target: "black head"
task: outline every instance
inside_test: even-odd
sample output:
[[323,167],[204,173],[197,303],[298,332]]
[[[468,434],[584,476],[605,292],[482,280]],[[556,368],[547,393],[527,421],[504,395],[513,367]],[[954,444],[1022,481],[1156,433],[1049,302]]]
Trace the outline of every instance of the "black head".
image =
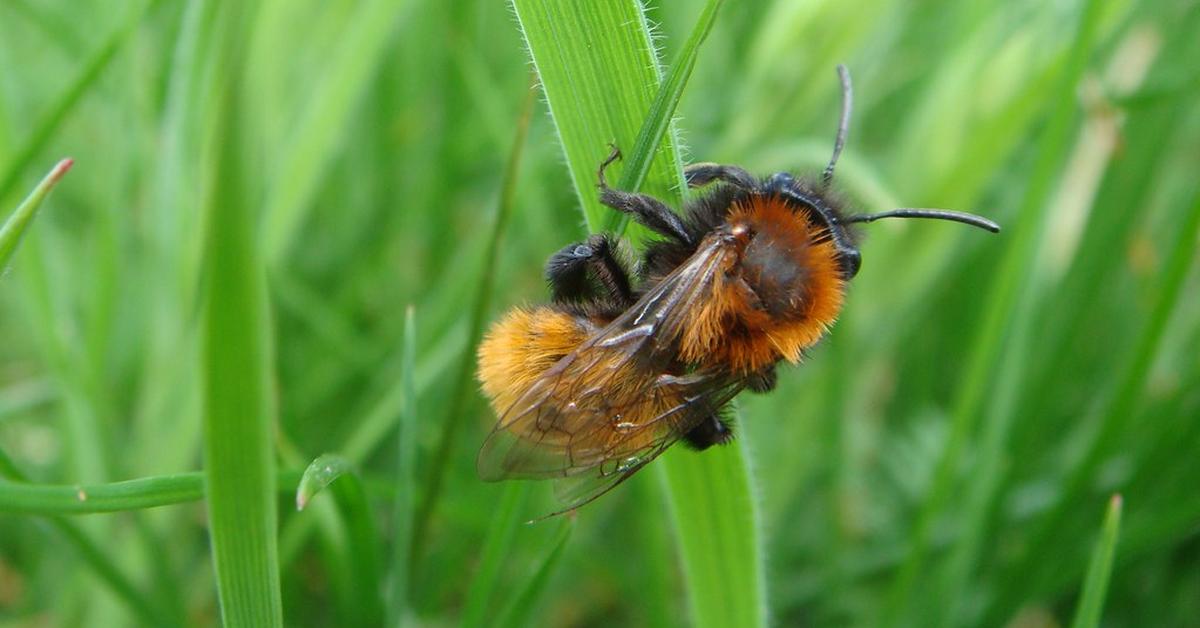
[[846,141],[852,106],[852,87],[849,73],[845,65],[837,65],[837,71],[842,85],[842,108],[833,152],[818,185],[812,185],[783,172],[772,175],[763,183],[763,192],[787,199],[793,205],[805,208],[808,220],[823,233],[828,233],[837,251],[838,261],[844,280],[852,279],[861,268],[861,255],[847,225],[854,223],[865,223],[888,217],[925,218],[956,221],[978,227],[994,233],[1000,230],[999,225],[987,219],[968,213],[936,209],[904,208],[873,214],[843,215],[830,189],[836,165]]

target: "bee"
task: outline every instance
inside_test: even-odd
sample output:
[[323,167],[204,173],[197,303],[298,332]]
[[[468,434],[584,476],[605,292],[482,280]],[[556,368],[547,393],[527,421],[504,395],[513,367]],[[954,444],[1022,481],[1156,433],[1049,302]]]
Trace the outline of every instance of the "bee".
[[851,225],[892,217],[949,219],[998,233],[999,225],[977,215],[941,210],[904,208],[875,214],[847,214],[830,184],[845,141],[853,101],[849,74],[844,66],[837,66],[842,86],[842,109],[832,156],[819,179],[810,180],[782,172],[760,179],[735,166],[699,162],[684,169],[689,188],[712,185],[707,193],[687,203],[681,216],[652,196],[613,189],[606,183],[605,169],[621,156],[616,146],[596,171],[601,203],[638,221],[659,237],[647,246],[633,282],[613,236],[599,233],[552,254],[544,269],[551,293],[550,304],[512,310],[491,328],[478,350],[479,380],[499,420],[478,454],[477,469],[482,480],[553,479],[565,513],[588,503],[625,481],[681,439],[697,451],[729,442],[734,433],[722,410],[744,389],[763,394],[775,387],[779,362],[795,363],[829,331],[843,306],[847,285],[860,269],[861,257]]

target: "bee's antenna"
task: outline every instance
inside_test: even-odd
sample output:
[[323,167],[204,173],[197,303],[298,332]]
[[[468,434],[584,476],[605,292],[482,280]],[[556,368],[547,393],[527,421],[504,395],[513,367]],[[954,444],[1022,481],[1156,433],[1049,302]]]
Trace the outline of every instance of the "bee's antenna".
[[852,108],[852,88],[850,75],[848,70],[844,65],[838,64],[837,69],[842,88],[842,101],[841,114],[833,151],[831,158],[822,175],[822,184],[827,187],[831,183],[837,161],[843,149],[848,131],[849,122]]
[[900,208],[894,210],[873,214],[852,215],[840,219],[838,223],[872,222],[879,219],[895,217],[904,218],[924,218],[954,221],[970,225],[995,233],[1000,232],[1000,226],[991,220],[969,213],[946,210],[918,208]]

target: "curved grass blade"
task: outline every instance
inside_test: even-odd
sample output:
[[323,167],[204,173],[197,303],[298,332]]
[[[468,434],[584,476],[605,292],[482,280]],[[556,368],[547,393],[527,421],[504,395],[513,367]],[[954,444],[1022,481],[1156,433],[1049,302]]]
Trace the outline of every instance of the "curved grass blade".
[[327,487],[343,474],[353,473],[353,466],[343,457],[333,454],[326,454],[317,458],[307,467],[302,476],[296,491],[296,507],[298,511],[302,511],[314,495]]
[[68,158],[60,161],[53,168],[17,208],[0,228],[0,274],[5,269],[40,206],[50,191],[72,166],[73,160]]
[[1077,607],[1075,616],[1071,624],[1072,628],[1098,628],[1103,612],[1103,607],[1114,560],[1119,533],[1123,502],[1120,494],[1112,496],[1107,509],[1101,534],[1091,558],[1082,594]]
[[[612,164],[614,169],[650,163],[641,189],[677,206],[682,203],[684,183],[676,139],[667,120],[645,121],[657,97],[668,105],[683,87],[696,50],[684,50],[672,73],[681,83],[660,88],[656,57],[640,3],[630,0],[600,3],[514,0],[513,4],[543,86],[590,230],[608,224],[609,209],[602,207],[594,190],[596,168],[608,151],[607,144],[615,140],[618,146],[636,146],[633,140],[643,127],[664,128],[661,146],[637,146],[644,154],[625,153],[626,163]],[[677,541],[682,555],[693,620],[701,625],[766,625],[766,607],[757,507],[751,488],[744,444],[697,456],[670,451],[657,465],[667,478]],[[710,25],[716,2],[709,2],[688,43],[698,46]],[[656,114],[670,118],[665,104]],[[714,560],[714,548],[719,548],[720,560]]]

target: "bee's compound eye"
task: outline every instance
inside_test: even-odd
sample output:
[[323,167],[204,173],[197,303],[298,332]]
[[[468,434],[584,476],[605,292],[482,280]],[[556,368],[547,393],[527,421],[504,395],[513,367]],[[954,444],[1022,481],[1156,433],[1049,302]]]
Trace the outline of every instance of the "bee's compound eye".
[[593,251],[591,247],[587,245],[582,244],[577,246],[576,246],[572,253],[575,257],[583,258],[592,257]]
[[790,187],[795,181],[794,177],[790,174],[786,172],[780,172],[773,175],[768,179],[766,187],[769,189],[778,191]]
[[843,277],[843,279],[848,280],[854,278],[860,269],[861,263],[861,255],[856,249],[844,249],[838,252],[838,260]]

